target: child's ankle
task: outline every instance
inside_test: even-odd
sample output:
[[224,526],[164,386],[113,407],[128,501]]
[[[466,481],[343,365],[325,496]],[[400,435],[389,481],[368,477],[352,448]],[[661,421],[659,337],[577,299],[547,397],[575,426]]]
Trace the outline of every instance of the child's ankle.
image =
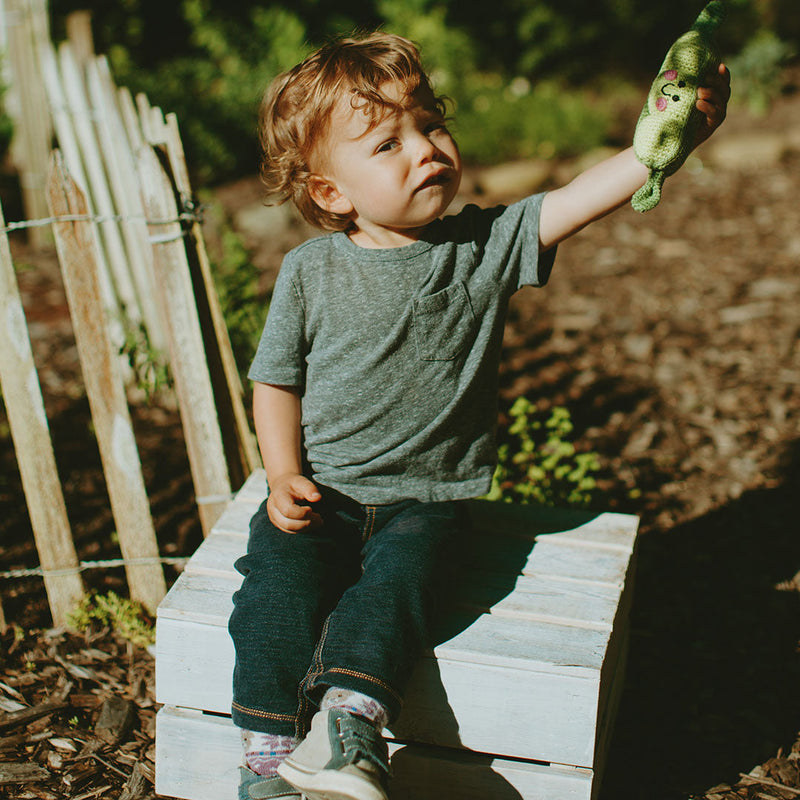
[[298,740],[292,736],[278,735],[242,729],[241,735],[244,752],[244,761],[246,766],[258,775],[271,778],[277,774],[277,768],[282,762],[297,746]]
[[388,722],[388,711],[380,702],[369,696],[349,690],[331,686],[326,692],[320,705],[320,710],[335,708],[342,709],[365,718],[371,722],[380,732]]

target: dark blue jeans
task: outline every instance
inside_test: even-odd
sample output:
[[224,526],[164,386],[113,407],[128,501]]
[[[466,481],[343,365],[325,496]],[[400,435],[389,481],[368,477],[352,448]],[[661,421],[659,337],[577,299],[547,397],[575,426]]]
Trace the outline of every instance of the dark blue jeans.
[[236,648],[232,713],[234,723],[240,728],[302,737],[327,687],[334,686],[365,693],[383,703],[393,720],[399,712],[406,683],[421,652],[429,645],[432,616],[450,559],[447,553],[467,523],[461,506],[455,502],[422,503],[411,500],[383,506],[364,506],[326,487],[319,487],[324,498],[315,506],[323,518],[323,526],[292,535],[271,525],[264,503],[252,519],[247,554],[236,561],[236,569],[245,576],[241,588],[235,594],[229,629]]

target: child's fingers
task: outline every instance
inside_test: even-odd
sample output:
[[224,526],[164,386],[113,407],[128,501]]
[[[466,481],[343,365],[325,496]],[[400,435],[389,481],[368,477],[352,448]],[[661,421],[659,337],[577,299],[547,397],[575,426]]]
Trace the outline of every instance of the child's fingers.
[[698,143],[708,137],[725,120],[727,112],[727,105],[731,94],[730,83],[730,72],[725,64],[720,63],[716,73],[712,74],[703,86],[698,88],[696,106],[706,117],[706,125],[699,131]]
[[730,73],[727,67],[724,63],[720,63],[717,72],[712,74],[708,78],[698,89],[698,99],[706,100],[717,106],[726,106],[731,96]]
[[271,492],[268,501],[268,511],[270,518],[275,525],[286,532],[294,533],[309,527],[315,527],[323,522],[321,516],[308,505],[321,499],[321,495],[315,485],[307,479],[301,476],[297,476],[277,487]]
[[321,499],[321,495],[318,489],[314,483],[303,476],[298,476],[291,482],[290,486],[296,498],[310,502],[317,502]]
[[696,106],[708,119],[709,124],[715,127],[722,123],[725,119],[727,108],[725,104],[720,102],[717,98],[713,97],[705,98],[698,95],[698,99]]
[[281,506],[276,502],[270,504],[268,501],[268,512],[270,519],[276,527],[288,533],[297,533],[312,527],[316,527],[322,523],[322,518],[318,513],[314,512],[307,506],[299,506],[295,504]]

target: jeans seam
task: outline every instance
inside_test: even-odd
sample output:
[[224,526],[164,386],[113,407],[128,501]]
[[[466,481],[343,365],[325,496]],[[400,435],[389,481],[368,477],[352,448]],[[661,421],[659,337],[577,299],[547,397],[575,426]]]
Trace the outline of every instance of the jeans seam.
[[378,686],[391,695],[398,703],[402,703],[402,699],[399,693],[394,690],[391,686],[380,679],[370,675],[358,671],[342,668],[331,667],[326,670],[329,673],[341,674],[350,677],[361,679]]
[[298,687],[299,705],[299,711],[296,728],[297,738],[303,738],[308,731],[304,730],[306,713],[309,703],[308,699],[306,695],[306,690],[312,688],[316,678],[324,672],[324,666],[322,660],[322,651],[326,638],[329,626],[330,616],[324,622],[314,654],[312,664]]
[[362,544],[365,544],[371,538],[374,533],[375,524],[377,515],[377,508],[374,506],[364,506],[366,515],[366,517],[362,534]]
[[273,713],[244,706],[234,701],[231,708],[254,717],[285,722],[296,722],[297,718],[295,715]]

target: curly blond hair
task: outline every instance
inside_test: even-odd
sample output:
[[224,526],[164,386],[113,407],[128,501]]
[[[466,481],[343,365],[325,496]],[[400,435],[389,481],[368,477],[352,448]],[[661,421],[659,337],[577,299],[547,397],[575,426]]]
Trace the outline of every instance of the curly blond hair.
[[308,223],[329,231],[347,230],[351,224],[349,217],[329,212],[319,207],[310,196],[308,184],[312,172],[309,163],[315,148],[325,139],[331,113],[337,101],[349,94],[354,107],[364,108],[374,126],[387,110],[400,109],[400,104],[380,91],[387,82],[398,82],[405,88],[405,98],[420,90],[430,94],[437,109],[444,114],[444,98],[433,95],[428,77],[422,67],[418,49],[412,42],[394,34],[375,32],[359,37],[343,38],[322,47],[292,69],[276,78],[267,91],[262,105],[260,125],[260,138],[263,154],[261,176],[269,194],[277,204],[291,199]]

